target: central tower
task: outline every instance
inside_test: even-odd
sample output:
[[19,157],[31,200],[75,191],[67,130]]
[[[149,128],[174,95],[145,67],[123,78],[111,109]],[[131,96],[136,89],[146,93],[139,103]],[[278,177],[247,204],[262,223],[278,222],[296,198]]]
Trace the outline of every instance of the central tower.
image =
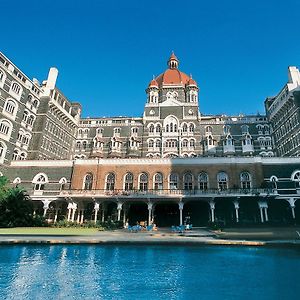
[[[144,123],[148,130],[148,135],[150,139],[150,145],[154,144],[153,149],[153,156],[167,157],[170,156],[182,156],[181,137],[186,135],[193,136],[195,132],[196,124],[200,119],[198,100],[198,95],[199,89],[195,80],[190,76],[179,70],[179,60],[173,52],[167,62],[168,69],[157,77],[152,79],[146,90],[147,96],[147,101],[145,107],[143,119]],[[195,149],[192,141],[187,155],[192,156]]]

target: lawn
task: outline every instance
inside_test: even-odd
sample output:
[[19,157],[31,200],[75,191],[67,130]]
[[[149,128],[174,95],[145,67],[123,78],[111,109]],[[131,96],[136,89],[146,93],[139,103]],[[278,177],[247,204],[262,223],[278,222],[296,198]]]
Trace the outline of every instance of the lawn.
[[0,228],[0,235],[92,235],[98,232],[99,231],[95,228],[61,228],[41,227],[18,227],[14,228]]

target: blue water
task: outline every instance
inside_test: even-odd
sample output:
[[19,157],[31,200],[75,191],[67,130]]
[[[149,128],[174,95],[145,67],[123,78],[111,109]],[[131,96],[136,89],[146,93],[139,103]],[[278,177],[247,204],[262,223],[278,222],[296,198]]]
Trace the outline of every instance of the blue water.
[[0,299],[159,299],[256,299],[300,299],[300,251],[293,249],[277,249],[245,247],[203,247],[165,246],[88,246],[84,245],[40,246],[0,246]]

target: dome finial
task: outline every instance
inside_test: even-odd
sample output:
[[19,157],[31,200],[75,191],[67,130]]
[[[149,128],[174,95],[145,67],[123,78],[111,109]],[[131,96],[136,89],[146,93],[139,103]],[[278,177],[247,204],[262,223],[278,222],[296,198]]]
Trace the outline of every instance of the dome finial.
[[168,61],[168,65],[170,69],[177,69],[178,67],[179,61],[175,54],[174,53],[173,49],[170,57]]

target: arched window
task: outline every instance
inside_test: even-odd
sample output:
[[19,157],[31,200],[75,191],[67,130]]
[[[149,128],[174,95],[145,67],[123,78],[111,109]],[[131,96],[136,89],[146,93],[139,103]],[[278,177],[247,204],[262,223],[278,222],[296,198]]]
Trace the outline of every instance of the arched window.
[[154,176],[154,189],[157,190],[162,190],[163,188],[163,175],[160,173],[156,173]]
[[85,149],[87,148],[87,143],[88,142],[84,141],[82,143],[82,148]]
[[183,132],[187,132],[188,131],[188,127],[186,123],[185,122],[182,126],[182,130]]
[[17,105],[15,101],[9,99],[9,100],[6,101],[4,109],[5,111],[6,112],[12,115],[15,115],[17,111]]
[[45,189],[45,185],[48,181],[48,179],[46,175],[44,174],[37,174],[34,178],[32,182],[33,184],[34,182],[34,190],[37,191],[43,191]]
[[106,178],[106,190],[111,191],[113,191],[115,188],[115,174],[111,173],[109,173]]
[[192,151],[195,147],[195,141],[196,140],[192,139],[190,141],[190,148]]
[[170,173],[169,180],[169,188],[172,190],[177,190],[178,188],[178,175],[173,173],[171,175]]
[[152,123],[149,127],[149,132],[152,133],[154,132],[154,126]]
[[159,133],[161,132],[161,126],[158,124],[156,127],[156,132]]
[[142,191],[147,191],[148,189],[148,175],[146,173],[142,173],[141,175],[140,173],[139,180],[139,190]]
[[5,134],[3,135],[8,135],[10,132],[11,126],[10,122],[9,122],[6,120],[1,120],[0,123],[0,133]]
[[24,152],[23,151],[20,155],[19,159],[21,160],[25,160],[26,158],[26,153]]
[[291,180],[295,182],[300,186],[300,171],[298,170],[297,170],[293,172],[291,176]]
[[82,142],[78,141],[76,143],[76,148],[79,149],[81,148],[81,143]]
[[159,148],[161,147],[161,140],[156,140],[155,145],[158,149]]
[[32,104],[34,108],[37,108],[39,104],[38,100],[34,99],[36,100],[33,100]]
[[0,71],[0,81],[1,83],[4,82],[4,73],[1,69]]
[[60,190],[65,190],[66,189],[67,179],[64,177],[62,177],[59,181],[60,186]]
[[242,134],[248,134],[249,130],[249,127],[246,125],[242,125],[241,128]]
[[250,189],[251,187],[251,177],[249,173],[247,172],[243,172],[240,174],[240,178],[241,188],[244,189]]
[[27,120],[27,124],[31,126],[33,125],[35,118],[33,115],[30,115]]
[[93,174],[89,173],[85,175],[84,180],[84,186],[83,184],[84,190],[92,190],[93,182]]
[[0,142],[0,163],[3,163],[6,152],[7,147],[6,146],[3,142]]
[[11,92],[12,90],[15,94],[19,95],[21,92],[21,86],[15,82],[14,82],[11,87]]
[[205,128],[205,132],[207,135],[211,135],[212,133],[212,127],[210,126],[206,126]]
[[125,191],[129,191],[133,190],[133,175],[132,173],[128,173],[125,175],[124,182],[124,189]]
[[228,175],[224,172],[219,172],[217,175],[218,189],[222,191],[223,190],[229,189],[228,188]]
[[185,176],[183,178],[184,184],[184,190],[192,190],[193,188],[193,175],[191,173],[187,173],[183,175]]
[[16,148],[13,153],[12,160],[18,160],[19,158],[19,152]]
[[189,126],[189,132],[194,132],[194,127],[195,129],[194,124],[191,123]]
[[187,148],[188,146],[188,140],[184,139],[182,142],[182,146],[183,148]]
[[154,141],[152,139],[148,141],[148,146],[149,148],[153,148],[154,146]]
[[201,190],[207,190],[208,188],[208,175],[205,173],[203,172],[198,175],[198,189]]

